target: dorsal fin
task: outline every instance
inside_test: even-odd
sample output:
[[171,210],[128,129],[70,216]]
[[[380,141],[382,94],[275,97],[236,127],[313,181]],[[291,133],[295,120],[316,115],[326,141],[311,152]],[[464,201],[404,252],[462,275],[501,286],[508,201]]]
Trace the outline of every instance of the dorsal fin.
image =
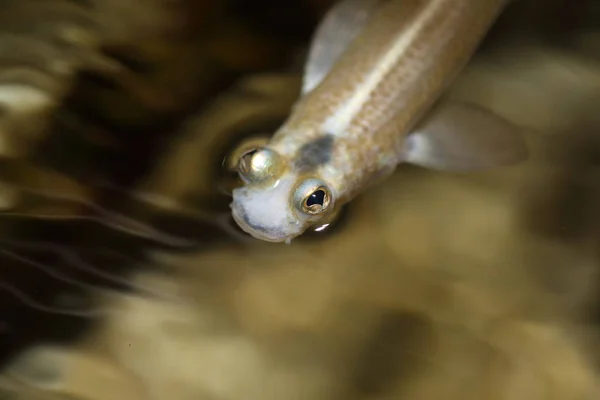
[[306,94],[318,86],[329,72],[334,64],[367,23],[374,12],[384,0],[341,0],[329,10],[317,28],[312,40],[305,68],[302,89],[302,94]]

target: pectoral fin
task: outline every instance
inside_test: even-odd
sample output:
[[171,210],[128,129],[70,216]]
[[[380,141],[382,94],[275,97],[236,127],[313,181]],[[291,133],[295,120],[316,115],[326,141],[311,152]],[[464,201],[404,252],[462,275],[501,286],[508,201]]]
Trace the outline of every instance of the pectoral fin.
[[458,171],[476,170],[509,165],[524,161],[528,155],[526,145],[519,129],[501,117],[488,110],[471,104],[461,103],[442,102],[436,106],[407,138],[404,157],[404,161],[429,168]]
[[329,72],[334,64],[366,24],[375,10],[383,0],[341,0],[328,12],[318,27],[312,40],[304,73],[302,93],[305,94],[313,90],[325,77]]

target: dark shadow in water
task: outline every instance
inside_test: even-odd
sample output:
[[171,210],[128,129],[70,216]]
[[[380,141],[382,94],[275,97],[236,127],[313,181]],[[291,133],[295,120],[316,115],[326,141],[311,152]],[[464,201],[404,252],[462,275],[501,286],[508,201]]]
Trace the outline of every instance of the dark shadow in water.
[[420,352],[426,351],[428,343],[431,339],[432,329],[431,323],[422,315],[416,313],[395,311],[391,311],[383,316],[378,327],[373,333],[369,341],[359,357],[356,370],[349,380],[353,386],[354,398],[358,399],[375,397],[384,393],[393,385],[403,381],[410,381],[412,376],[419,373],[421,368],[425,365],[425,358],[419,356]]

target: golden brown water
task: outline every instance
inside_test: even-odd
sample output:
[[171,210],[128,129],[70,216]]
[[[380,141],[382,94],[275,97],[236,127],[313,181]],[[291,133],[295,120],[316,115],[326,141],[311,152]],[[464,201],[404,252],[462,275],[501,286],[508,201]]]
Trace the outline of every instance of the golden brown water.
[[[183,2],[180,9],[158,0],[110,2],[95,15],[103,41],[112,43],[108,57],[86,58],[95,67],[109,58],[134,74],[100,72],[104,80],[92,75],[42,73],[39,78],[18,78],[52,95],[49,105],[24,114],[0,115],[0,134],[11,139],[13,153],[2,153],[0,178],[9,185],[2,195],[1,237],[0,348],[4,363],[0,378],[0,399],[184,400],[191,399],[226,400],[499,399],[593,399],[599,397],[598,306],[600,283],[596,170],[600,153],[596,104],[600,93],[600,61],[592,35],[598,27],[585,18],[593,11],[573,12],[574,3],[546,2],[543,9],[573,13],[568,29],[539,11],[542,0],[524,2],[509,9],[484,47],[453,86],[449,95],[488,107],[525,128],[533,157],[525,164],[482,174],[446,174],[406,166],[353,202],[329,229],[302,237],[289,246],[259,242],[223,229],[217,217],[228,212],[227,190],[234,182],[220,164],[242,138],[272,132],[285,118],[296,97],[300,82],[292,55],[311,29],[282,23],[265,25],[266,16]],[[288,21],[305,20],[309,28],[325,5],[306,1],[292,12],[273,4],[264,8]],[[94,202],[147,224],[124,223],[120,231],[93,222]],[[0,11],[0,44],[9,31],[44,15],[21,11],[18,18]],[[149,226],[195,244],[170,250]],[[69,317],[38,310],[14,296],[17,292],[53,311],[76,311],[89,317]],[[13,188],[18,183],[54,195],[53,199]],[[55,12],[57,20],[75,22],[74,14]],[[0,70],[0,88],[15,77]],[[18,58],[10,64],[12,71],[24,71]],[[187,20],[190,27],[178,30],[173,22]],[[66,54],[64,47],[49,47],[53,54]],[[51,43],[41,36],[27,43]],[[146,4],[149,14],[132,12]],[[123,90],[118,80],[133,82]],[[84,61],[71,62],[78,71]]]

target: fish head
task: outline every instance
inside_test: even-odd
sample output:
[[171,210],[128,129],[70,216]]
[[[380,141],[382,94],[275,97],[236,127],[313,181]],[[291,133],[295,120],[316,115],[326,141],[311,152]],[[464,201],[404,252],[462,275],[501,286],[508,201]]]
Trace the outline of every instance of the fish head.
[[241,161],[238,171],[245,184],[241,187],[234,189],[231,206],[233,218],[242,230],[257,239],[272,242],[290,242],[324,217],[330,215],[334,207],[333,195],[328,185],[320,179],[301,174],[289,167],[290,163],[273,150],[265,148],[256,152],[246,159]]

